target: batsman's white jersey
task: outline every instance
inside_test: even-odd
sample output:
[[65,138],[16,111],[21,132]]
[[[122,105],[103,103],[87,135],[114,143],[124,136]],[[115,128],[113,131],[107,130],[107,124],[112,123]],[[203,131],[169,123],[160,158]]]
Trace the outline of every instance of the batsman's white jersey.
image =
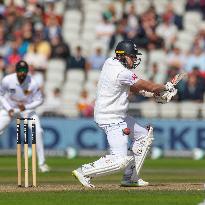
[[[42,136],[43,131],[40,124],[40,121],[34,110],[36,108],[40,105],[42,104],[43,100],[42,94],[37,84],[30,75],[28,75],[22,85],[18,81],[16,73],[8,75],[4,77],[0,85],[0,102],[1,106],[0,113],[0,134],[2,134],[4,130],[12,120],[7,112],[12,109],[18,114],[23,117],[35,118],[36,128],[36,141],[38,160],[38,164],[41,165],[45,163],[45,159],[43,143]],[[20,111],[17,105],[18,103],[22,103],[25,107],[25,111],[21,112]],[[29,128],[31,128],[31,124],[29,121]]]
[[128,104],[128,97],[130,86],[137,82],[139,80],[135,74],[126,68],[116,59],[112,58],[108,58],[104,64],[102,69],[97,88],[97,93],[95,105],[94,114],[95,121],[99,124],[117,123],[122,121],[126,118],[127,114]]

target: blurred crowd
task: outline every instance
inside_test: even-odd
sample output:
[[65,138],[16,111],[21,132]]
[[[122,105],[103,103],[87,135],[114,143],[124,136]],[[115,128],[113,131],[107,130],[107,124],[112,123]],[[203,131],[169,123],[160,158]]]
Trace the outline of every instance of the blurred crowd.
[[[149,55],[152,51],[159,50],[163,50],[166,54],[166,61],[167,71],[165,74],[164,82],[165,82],[173,78],[177,73],[184,72],[188,72],[188,78],[178,85],[178,94],[175,100],[178,101],[184,101],[186,100],[199,102],[203,102],[205,89],[205,25],[201,26],[194,38],[193,44],[190,50],[186,52],[180,49],[176,42],[178,32],[184,30],[183,19],[183,15],[176,14],[172,2],[167,4],[165,11],[160,16],[156,11],[154,5],[151,5],[145,12],[140,15],[137,14],[136,8],[136,4],[132,4],[129,9],[123,13],[120,19],[116,19],[116,11],[114,5],[110,4],[106,11],[102,15],[102,24],[97,26],[97,34],[107,42],[110,50],[112,50],[118,39],[131,39],[136,43],[138,47],[145,51]],[[200,13],[204,22],[205,18],[205,0],[187,0],[185,6],[185,12],[190,11],[194,11]],[[159,66],[156,61],[151,64],[148,63],[147,73],[148,79],[157,82],[160,72]],[[137,101],[146,100],[145,98],[138,96],[131,96],[130,100],[135,102]]]
[[64,43],[62,37],[61,32],[61,28],[63,17],[59,15],[57,15],[54,11],[55,4],[52,2],[46,4],[42,4],[37,1],[28,1],[21,7],[16,4],[14,0],[11,0],[9,4],[5,5],[3,0],[1,0],[0,3],[0,70],[2,70],[4,75],[11,73],[15,71],[15,63],[21,59],[25,59],[29,63],[30,67],[30,71],[32,75],[34,75],[38,83],[43,87],[44,80],[45,74],[47,67],[47,62],[49,58],[53,58],[58,57],[66,59],[70,56],[70,51],[68,45]]
[[[15,71],[14,65],[21,59],[25,59],[30,65],[30,71],[43,90],[44,84],[46,80],[47,64],[49,59],[59,58],[65,61],[67,69],[82,69],[86,74],[90,70],[100,70],[105,60],[110,54],[119,40],[128,39],[132,40],[143,50],[148,54],[148,60],[150,51],[161,49],[167,54],[167,71],[165,74],[165,81],[170,80],[175,74],[185,71],[189,73],[188,78],[181,83],[178,88],[179,90],[176,101],[192,100],[198,102],[203,102],[205,89],[205,27],[201,27],[195,37],[193,44],[188,52],[183,51],[176,45],[176,38],[177,32],[183,30],[183,16],[175,13],[173,6],[171,2],[167,5],[165,11],[159,15],[156,10],[153,4],[142,14],[138,15],[136,8],[136,4],[132,3],[128,10],[124,8],[121,16],[117,15],[117,9],[113,1],[109,1],[106,8],[101,15],[101,21],[96,26],[96,33],[94,35],[108,47],[105,53],[101,47],[97,47],[92,55],[88,55],[84,54],[83,49],[80,45],[72,49],[68,43],[64,41],[62,33],[64,16],[56,12],[55,5],[57,1],[53,0],[44,1],[32,0],[25,1],[22,6],[17,5],[14,0],[6,1],[0,0],[0,72],[4,75],[11,73]],[[86,99],[86,90],[82,90],[82,98],[77,105],[80,111],[80,116],[92,116],[93,101],[89,102]],[[185,11],[196,11],[200,13],[205,21],[205,0],[187,0],[185,6]],[[159,66],[157,62],[151,64],[147,63],[147,75],[149,79],[157,82],[159,72]],[[66,9],[69,9],[69,5],[77,5],[77,9],[81,9],[80,5],[82,1],[68,1]],[[140,97],[130,96],[131,101],[137,102],[145,99]],[[60,96],[60,88],[56,88],[53,93]],[[126,4],[126,0],[120,0],[122,6]]]

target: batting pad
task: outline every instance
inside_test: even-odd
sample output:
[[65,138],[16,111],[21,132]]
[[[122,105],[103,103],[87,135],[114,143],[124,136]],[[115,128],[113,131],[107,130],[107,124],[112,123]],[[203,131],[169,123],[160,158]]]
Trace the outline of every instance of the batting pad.
[[154,138],[153,137],[153,129],[154,128],[150,127],[147,135],[142,137],[135,141],[134,142],[132,148],[133,154],[134,152],[135,166],[136,170],[136,174],[139,175],[139,173],[146,157],[151,145]]
[[85,177],[86,176],[91,177],[95,177],[109,174],[117,172],[122,169],[123,169],[133,160],[133,156],[126,156],[122,157],[122,156],[111,155],[107,155],[103,157],[102,157],[98,160],[92,163],[82,165],[82,171]]

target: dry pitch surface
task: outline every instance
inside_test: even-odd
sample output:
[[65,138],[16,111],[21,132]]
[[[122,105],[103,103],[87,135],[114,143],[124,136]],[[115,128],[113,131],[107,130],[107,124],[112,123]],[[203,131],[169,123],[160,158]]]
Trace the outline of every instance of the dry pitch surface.
[[113,184],[114,185],[109,184],[97,185],[97,187],[93,189],[83,187],[80,185],[60,185],[55,184],[55,185],[48,184],[40,185],[35,188],[31,187],[27,188],[22,187],[18,187],[14,185],[10,184],[11,185],[0,185],[0,192],[50,192],[55,191],[53,192],[70,191],[93,191],[106,190],[121,191],[126,190],[124,191],[134,190],[139,191],[141,190],[158,191],[200,191],[205,190],[204,184],[200,183],[163,183],[159,184],[152,184],[148,186],[144,187],[120,187],[119,185]]

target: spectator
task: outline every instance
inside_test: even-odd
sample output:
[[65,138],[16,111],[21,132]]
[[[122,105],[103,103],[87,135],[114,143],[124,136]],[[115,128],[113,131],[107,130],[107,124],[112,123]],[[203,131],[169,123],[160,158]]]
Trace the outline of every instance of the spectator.
[[11,39],[13,36],[13,32],[19,29],[20,27],[20,23],[18,19],[17,18],[16,13],[12,12],[8,13],[7,12],[6,19],[6,25],[5,29],[6,27],[5,34],[6,40],[11,40]]
[[47,40],[50,41],[53,37],[57,36],[61,36],[61,26],[60,26],[58,21],[56,17],[54,16],[50,16],[52,17],[48,18],[47,23],[45,29],[45,35]]
[[164,14],[166,15],[163,15],[163,22],[157,26],[156,30],[156,34],[163,38],[165,43],[165,47],[168,51],[169,50],[176,40],[177,30],[177,29],[176,25],[171,22],[169,18],[168,14]]
[[102,49],[99,47],[95,49],[95,53],[89,57],[88,62],[88,69],[101,70],[102,67],[106,59],[106,56],[102,54]]
[[9,0],[11,1],[7,1],[9,2],[7,6],[6,7],[6,13],[9,13],[12,12],[10,13],[14,12],[12,13],[16,12],[18,16],[21,16],[25,10],[25,8],[18,6],[17,5],[15,0]]
[[169,21],[176,25],[179,30],[182,30],[183,28],[183,20],[182,16],[179,15],[175,13],[174,7],[172,3],[173,2],[169,2],[166,7],[164,14],[165,15],[169,18]]
[[5,26],[6,26],[2,21],[0,24],[0,55],[4,57],[6,57],[7,54],[8,56],[9,51],[11,48],[10,49],[10,45],[9,41],[6,40],[5,35]]
[[205,87],[205,72],[200,71],[199,69],[200,68],[196,66],[194,67],[193,68],[193,69],[191,73],[192,74],[197,76],[199,82],[203,85],[204,83],[204,89]]
[[167,64],[169,69],[173,68],[173,67],[177,69],[179,73],[180,72],[183,71],[185,67],[185,64],[187,60],[187,57],[186,56],[177,45],[175,45],[172,50],[169,51],[167,55]]
[[103,17],[104,15],[107,19],[109,21],[113,23],[116,23],[117,19],[116,15],[116,11],[115,4],[114,3],[110,3],[108,6],[107,11],[106,9],[103,13]]
[[167,73],[166,80],[169,81],[177,74],[181,72],[184,72],[185,68],[185,65],[188,57],[185,55],[177,45],[174,45],[172,50],[169,51],[167,57],[167,66],[168,68]]
[[169,51],[167,57],[167,66],[168,68],[167,73],[166,80],[169,81],[177,74],[185,71],[185,65],[188,59],[188,56],[184,54],[178,46],[179,45],[174,45],[172,50]]
[[193,48],[198,46],[199,47],[203,50],[205,50],[205,25],[203,24],[202,23],[199,29],[198,33],[195,38],[193,44],[192,48],[193,46]]
[[72,58],[68,59],[68,68],[76,69],[80,69],[85,71],[86,73],[87,71],[87,63],[85,58],[82,53],[82,50],[80,46],[77,46],[75,52],[75,54],[70,57]]
[[32,46],[32,50],[28,51],[24,58],[27,63],[32,66],[33,66],[36,71],[39,71],[43,73],[44,74],[45,74],[47,66],[47,60],[46,58],[42,53],[38,52],[38,45],[37,43],[33,43]]
[[3,18],[5,16],[6,6],[4,4],[4,0],[0,0],[0,18]]
[[188,0],[186,1],[185,10],[188,11],[199,11],[200,9],[199,1],[197,0]]
[[44,20],[45,25],[47,25],[49,20],[51,19],[49,18],[55,18],[60,26],[61,24],[62,26],[62,21],[63,19],[61,15],[57,14],[55,10],[56,6],[55,1],[47,1],[45,5]]
[[198,66],[200,71],[205,71],[205,54],[200,47],[196,46],[193,51],[193,53],[191,53],[188,57],[185,67],[185,69],[187,72],[191,72],[193,69],[193,67]]
[[131,4],[129,9],[127,13],[126,12],[127,16],[127,22],[128,26],[127,35],[127,39],[133,39],[136,35],[137,30],[139,26],[138,18],[136,9],[134,4]]
[[11,48],[8,55],[6,56],[7,62],[8,65],[9,63],[9,66],[6,72],[7,73],[11,73],[15,71],[15,66],[17,62],[21,60],[21,58],[22,58],[18,52],[18,44],[15,38],[13,38],[11,42]]
[[16,41],[18,45],[18,52],[22,57],[26,54],[30,43],[28,42],[30,41],[24,40],[23,40],[21,31],[17,31],[14,33]]
[[188,79],[185,83],[184,89],[182,93],[181,94],[180,99],[183,100],[191,100],[197,102],[203,102],[204,88],[204,84],[202,84],[198,77],[193,73],[191,74],[189,74]]
[[82,90],[81,95],[81,96],[78,103],[77,104],[78,109],[80,114],[80,117],[84,117],[88,118],[89,117],[93,117],[93,112],[94,104],[92,100],[90,98],[89,100],[88,93],[86,90]]
[[44,14],[45,10],[44,12],[45,9],[43,5],[44,4],[36,3],[33,5],[33,8],[30,15],[31,15],[32,18],[31,19],[33,24],[38,23],[40,22],[41,24],[44,20]]
[[[111,37],[109,44],[109,50],[112,50],[116,43],[119,39],[127,39],[128,37],[128,33],[129,35],[130,30],[128,26],[128,18],[127,14],[124,13],[122,16],[122,18],[116,23],[116,27],[115,31]],[[131,36],[130,34],[130,38],[134,36],[135,35]]]
[[136,43],[139,47],[144,48],[149,50],[163,48],[164,44],[163,39],[156,34],[156,30],[157,22],[156,15],[153,11],[153,8],[150,12],[150,10],[147,11],[143,14],[142,15],[140,19],[139,29],[138,29],[136,37]]
[[70,58],[70,49],[68,45],[64,42],[61,36],[60,36],[57,35],[52,37],[50,42],[51,44],[51,58],[58,58],[66,60],[68,58]]
[[32,40],[33,36],[33,33],[32,22],[27,19],[21,27],[22,35],[23,40],[28,42],[31,43],[33,39]]
[[102,43],[103,44],[108,45],[113,34],[114,34],[115,30],[115,26],[109,21],[107,17],[103,15],[102,18],[102,22],[97,25],[96,28],[96,33],[97,39],[101,41]]
[[42,31],[38,31],[35,35],[33,41],[30,45],[28,49],[28,52],[34,52],[35,48],[36,50],[36,52],[42,55],[47,59],[50,57],[51,53],[51,47],[49,42],[43,39],[43,31],[41,30]]

